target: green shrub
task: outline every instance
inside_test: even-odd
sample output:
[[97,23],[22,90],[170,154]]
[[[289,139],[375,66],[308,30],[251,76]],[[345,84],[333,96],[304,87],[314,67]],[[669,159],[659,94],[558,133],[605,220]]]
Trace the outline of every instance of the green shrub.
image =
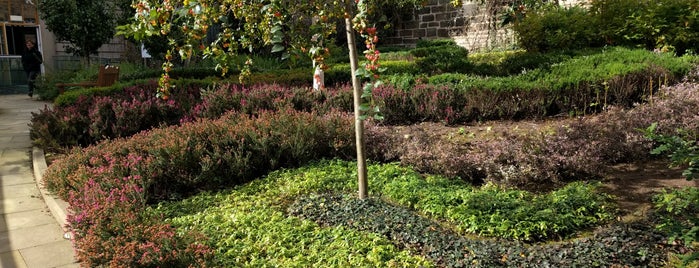
[[619,46],[634,46],[631,42],[624,37],[629,17],[633,14],[637,14],[643,11],[648,0],[638,1],[640,0],[590,0],[589,12],[595,21],[600,35],[606,45]]
[[417,58],[415,61],[421,73],[428,74],[437,74],[447,72],[468,72],[472,67],[468,60],[468,50],[459,46],[452,39],[436,39],[434,40],[427,40],[419,42],[415,49],[411,50],[412,55]]
[[406,73],[399,74],[387,75],[381,76],[381,80],[386,84],[391,86],[396,89],[405,91],[409,91],[413,89],[415,85],[423,83],[428,79],[423,75],[414,75]]
[[565,49],[580,49],[599,46],[603,44],[595,25],[595,22],[586,9],[579,7],[563,8],[557,7],[540,9],[527,14],[525,18],[520,22],[515,24],[513,28],[517,35],[518,43],[523,49],[532,52],[544,52]]
[[[450,47],[457,46],[455,41],[453,39],[447,38],[443,38],[438,39],[425,39],[419,40],[416,44],[416,48],[421,48],[440,47]],[[423,57],[426,55],[422,55],[419,57]]]
[[643,45],[648,49],[657,48],[663,50],[667,50],[676,52],[681,55],[687,52],[687,50],[696,50],[696,43],[699,43],[699,0],[655,0],[657,1],[640,2],[641,9],[627,17],[627,22],[625,26],[621,31],[624,38],[635,44]]
[[[331,86],[338,86],[343,84],[347,84],[351,82],[351,70],[349,64],[338,64],[332,66],[327,70],[325,72],[326,85]],[[399,60],[385,60],[380,62],[382,68],[387,68],[381,75],[406,74],[416,75],[420,74],[420,70],[414,62]]]
[[[211,67],[181,67],[172,69],[169,73],[170,77],[174,79],[184,78],[193,79],[204,79],[208,77],[221,77],[221,72],[216,70]],[[159,69],[150,69],[134,73],[128,74],[120,74],[120,80],[125,81],[137,80],[146,79],[157,79],[162,75],[163,71]],[[227,74],[229,77],[237,75],[237,71],[232,71]]]
[[35,93],[40,99],[45,100],[52,100],[56,98],[59,94],[58,88],[54,85],[58,83],[63,83],[67,82],[74,73],[69,71],[55,71],[57,72],[43,74],[37,78]]

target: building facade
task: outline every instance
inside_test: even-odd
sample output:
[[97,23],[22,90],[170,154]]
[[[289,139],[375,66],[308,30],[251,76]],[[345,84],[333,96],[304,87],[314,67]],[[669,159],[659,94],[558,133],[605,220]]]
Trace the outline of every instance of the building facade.
[[[58,42],[53,34],[46,30],[46,26],[39,16],[36,0],[0,0],[0,86],[10,87],[21,85],[26,85],[26,78],[21,63],[21,55],[25,48],[26,40],[36,41],[38,50],[42,53],[44,60],[42,67],[42,73],[49,73],[66,69],[74,69],[79,67],[79,58],[67,53],[65,47],[66,43]],[[96,57],[100,62],[118,62],[124,58],[126,53],[130,53],[133,49],[130,44],[121,37],[117,37],[100,48],[99,53]]]

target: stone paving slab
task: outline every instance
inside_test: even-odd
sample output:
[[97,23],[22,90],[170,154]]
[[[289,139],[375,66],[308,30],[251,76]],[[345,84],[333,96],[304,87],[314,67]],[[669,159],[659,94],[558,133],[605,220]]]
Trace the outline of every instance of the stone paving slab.
[[12,251],[0,253],[0,267],[3,268],[27,268],[27,266],[21,254],[18,250],[13,250],[15,251]]
[[0,252],[23,249],[64,240],[63,236],[64,234],[63,230],[55,223],[45,224],[37,226],[28,227],[2,232],[0,234]]
[[80,267],[73,259],[73,251],[71,242],[67,240],[63,240],[34,247],[19,250],[24,260],[26,260],[26,264],[28,268],[45,268],[47,263],[51,263],[55,267],[61,266],[62,267]]
[[31,99],[25,95],[0,95],[0,268],[10,267],[31,268],[59,267],[70,268],[79,267],[74,257],[74,251],[70,240],[64,239],[64,231],[62,226],[65,222],[65,213],[60,223],[47,205],[49,199],[56,203],[52,198],[45,199],[43,194],[38,187],[43,171],[36,174],[37,170],[45,170],[46,166],[45,161],[41,169],[36,168],[35,158],[29,133],[29,125],[32,112],[37,112],[45,107],[48,103]]
[[10,213],[26,211],[47,208],[44,202],[40,197],[22,196],[24,197],[10,198],[3,198],[0,202],[0,213]]
[[46,210],[42,209],[33,210],[11,213],[0,215],[0,230],[7,230],[9,231],[22,228],[31,227],[54,223],[55,220],[50,213]]
[[3,174],[1,175],[0,176],[0,186],[8,186],[13,185],[30,183],[34,183],[34,179],[31,177],[26,176],[26,174],[22,175],[23,174]]

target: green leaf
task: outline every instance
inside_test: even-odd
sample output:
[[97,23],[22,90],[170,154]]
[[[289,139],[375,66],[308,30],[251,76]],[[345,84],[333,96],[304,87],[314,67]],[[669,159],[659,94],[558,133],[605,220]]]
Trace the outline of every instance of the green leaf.
[[363,87],[363,90],[364,94],[368,94],[370,95],[372,91],[373,87],[374,86],[370,83],[366,83]]
[[358,68],[355,70],[355,74],[357,77],[364,76],[365,76],[367,72],[366,71],[364,68]]
[[275,44],[272,49],[271,52],[273,53],[280,52],[285,50],[285,47],[284,46],[279,44]]
[[365,112],[370,110],[369,104],[366,103],[362,103],[359,107],[360,111]]

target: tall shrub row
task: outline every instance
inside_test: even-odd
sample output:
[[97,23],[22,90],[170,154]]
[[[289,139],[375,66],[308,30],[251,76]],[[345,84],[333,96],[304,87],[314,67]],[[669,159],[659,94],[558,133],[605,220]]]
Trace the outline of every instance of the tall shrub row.
[[239,184],[278,168],[297,166],[310,161],[327,157],[351,158],[353,149],[352,120],[348,114],[337,112],[320,115],[286,109],[277,112],[262,111],[254,117],[234,112],[214,121],[205,120],[139,133],[127,139],[114,139],[84,148],[75,148],[63,158],[56,161],[44,176],[48,188],[64,198],[68,198],[70,192],[81,187],[91,178],[100,182],[102,178],[139,176],[143,179],[142,186],[149,201],[161,200],[188,194],[199,190],[214,189]]

